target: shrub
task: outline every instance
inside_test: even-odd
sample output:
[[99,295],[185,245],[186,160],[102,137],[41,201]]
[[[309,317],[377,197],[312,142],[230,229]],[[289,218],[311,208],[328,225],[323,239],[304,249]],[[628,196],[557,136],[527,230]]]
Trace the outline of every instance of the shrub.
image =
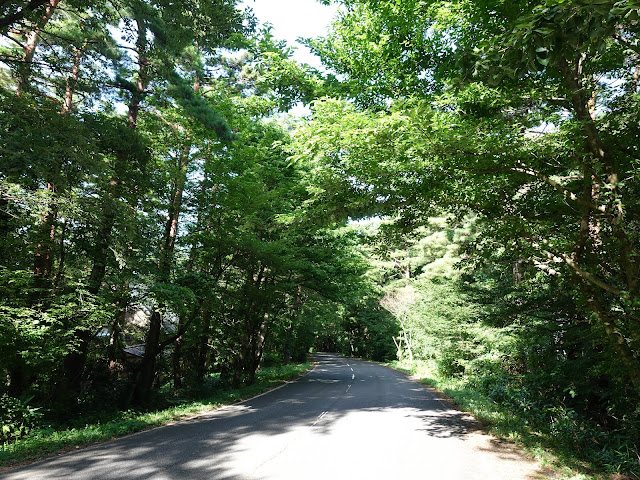
[[0,397],[0,438],[4,444],[13,442],[27,435],[36,425],[41,417],[41,413],[38,408],[29,406],[28,403],[32,397],[23,400],[9,396],[5,394]]

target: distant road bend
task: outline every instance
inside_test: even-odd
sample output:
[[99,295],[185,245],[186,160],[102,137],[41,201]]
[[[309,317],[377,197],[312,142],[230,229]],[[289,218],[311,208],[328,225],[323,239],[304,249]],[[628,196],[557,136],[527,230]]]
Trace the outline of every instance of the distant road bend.
[[441,402],[433,392],[398,372],[370,363],[329,354],[318,354],[316,367],[305,376],[280,388],[250,400],[214,411],[207,415],[129,436],[0,474],[1,478],[30,480],[41,479],[164,479],[168,480],[201,479],[338,479],[361,480],[426,479],[467,480],[471,479],[510,480],[545,478],[536,463],[523,457],[515,448],[483,433],[473,419]]

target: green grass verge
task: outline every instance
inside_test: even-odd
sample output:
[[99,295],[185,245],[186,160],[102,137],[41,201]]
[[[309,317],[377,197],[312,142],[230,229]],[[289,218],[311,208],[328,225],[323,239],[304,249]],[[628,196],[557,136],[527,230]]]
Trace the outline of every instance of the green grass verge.
[[189,400],[171,407],[155,411],[141,412],[132,411],[116,412],[98,422],[79,427],[56,431],[49,429],[34,430],[29,436],[9,444],[5,444],[0,447],[0,468],[5,468],[95,443],[109,440],[121,436],[163,425],[179,419],[207,412],[219,407],[245,399],[261,393],[300,375],[310,368],[311,363],[305,363],[263,368],[258,374],[254,384],[237,389],[224,388],[202,398]]
[[624,476],[616,475],[593,471],[587,464],[572,456],[570,451],[566,451],[555,446],[553,440],[547,436],[528,427],[524,419],[519,418],[503,407],[477,390],[462,377],[455,378],[445,377],[439,374],[435,363],[419,361],[410,362],[406,361],[393,361],[386,365],[419,378],[422,383],[429,385],[444,393],[462,410],[468,412],[484,425],[491,434],[511,440],[520,445],[543,466],[553,470],[555,480],[605,480],[629,478]]

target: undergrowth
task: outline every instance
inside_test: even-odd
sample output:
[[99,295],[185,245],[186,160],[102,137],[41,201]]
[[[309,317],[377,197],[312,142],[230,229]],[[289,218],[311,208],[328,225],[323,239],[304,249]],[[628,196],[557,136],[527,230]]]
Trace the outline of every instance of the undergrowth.
[[624,432],[606,432],[572,410],[544,403],[543,399],[537,397],[524,386],[516,388],[505,379],[441,375],[436,362],[422,361],[405,361],[394,361],[387,365],[418,377],[424,383],[432,386],[445,393],[462,409],[469,412],[495,435],[513,440],[525,447],[527,451],[543,463],[553,467],[560,478],[576,480],[629,479],[640,479],[640,457],[628,430]]
[[258,373],[254,384],[236,389],[223,386],[219,381],[219,374],[213,374],[197,389],[186,390],[176,393],[170,388],[162,389],[157,393],[149,407],[144,410],[105,411],[88,415],[68,421],[66,426],[42,425],[30,429],[27,433],[12,441],[5,441],[0,447],[0,467],[7,467],[110,439],[159,426],[187,417],[207,412],[213,409],[251,397],[276,386],[303,373],[310,367],[310,363],[305,363],[262,368]]

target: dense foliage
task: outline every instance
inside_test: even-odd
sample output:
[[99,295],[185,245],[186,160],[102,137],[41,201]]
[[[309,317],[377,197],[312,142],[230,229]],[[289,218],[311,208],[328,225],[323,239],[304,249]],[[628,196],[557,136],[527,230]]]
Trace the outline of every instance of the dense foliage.
[[[239,10],[236,0],[174,2],[137,0],[104,3],[54,0],[3,6],[2,81],[0,92],[0,359],[2,442],[13,442],[38,425],[63,425],[71,419],[105,410],[150,406],[159,390],[198,389],[213,374],[224,385],[252,384],[261,365],[303,360],[331,321],[342,322],[366,322],[373,314],[386,315],[375,300],[375,291],[363,278],[366,267],[353,232],[340,228],[346,219],[315,218],[321,211],[310,196],[310,171],[305,165],[290,163],[291,125],[273,115],[312,97],[321,82],[308,67],[293,62],[290,48],[273,37],[269,28],[258,29],[250,11]],[[365,346],[362,351],[384,359],[389,348]]]
[[439,375],[452,378],[460,374],[518,415],[593,460],[600,467],[637,471],[640,382],[640,265],[638,115],[638,6],[635,2],[550,0],[544,2],[343,0],[343,9],[327,37],[307,41],[328,67],[327,88],[333,94],[314,103],[312,118],[296,137],[299,160],[310,162],[317,182],[316,198],[341,211],[347,198],[351,214],[379,214],[393,219],[400,239],[437,216],[448,215],[454,227],[472,216],[477,230],[461,252],[462,277],[453,283],[443,275],[396,288],[385,280],[388,292],[382,304],[400,320],[402,331],[397,350],[406,357],[437,360]]

